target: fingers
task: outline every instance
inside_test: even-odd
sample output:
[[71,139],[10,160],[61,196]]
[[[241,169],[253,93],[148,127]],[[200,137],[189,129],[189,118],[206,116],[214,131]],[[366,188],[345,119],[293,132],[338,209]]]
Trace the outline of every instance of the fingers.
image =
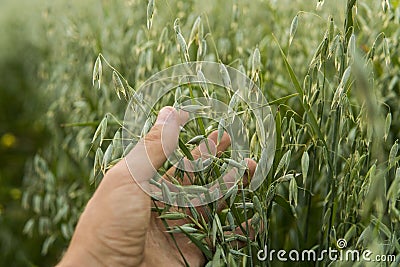
[[[239,173],[238,168],[232,168],[223,178],[224,190],[222,190],[220,184],[216,184],[209,189],[209,192],[213,192],[214,190],[218,190],[220,195],[224,192],[226,192],[235,185],[240,177],[238,177]],[[196,208],[197,213],[204,217],[207,221],[211,221],[209,208],[205,205],[206,201],[204,195],[200,198],[196,198],[191,200],[191,204]],[[247,165],[247,169],[243,176],[242,182],[244,187],[248,185],[250,179],[254,173],[256,168],[257,164],[254,160],[247,158],[246,157],[245,161]],[[216,211],[219,212],[226,208],[227,204],[225,200],[222,195],[221,196],[217,203]],[[191,214],[191,210],[187,210],[187,214]]]
[[[205,141],[201,142],[199,146],[192,150],[191,153],[195,161],[200,158],[204,160],[210,157],[210,154],[217,156],[219,156],[230,146],[231,142],[229,135],[225,131],[219,143],[218,142],[218,131],[213,131],[207,138]],[[174,176],[176,169],[174,165],[164,174],[163,178],[167,180]],[[190,173],[193,167],[186,157],[184,160],[185,171]],[[188,185],[192,184],[186,172],[183,178],[182,185]]]
[[[209,208],[205,204],[204,193],[202,196],[191,200],[189,206],[194,207],[196,212],[198,216],[202,216],[207,222],[212,220]],[[215,190],[219,190],[220,193],[228,190],[237,183],[238,176],[239,172],[238,172],[237,168],[232,168],[223,178],[225,189],[221,191],[220,185],[216,184],[209,189],[209,193]],[[244,187],[248,185],[250,179],[253,175],[255,171],[257,164],[254,160],[247,158],[246,157],[245,161],[247,165],[247,169],[243,176],[242,182]],[[226,208],[227,204],[222,195],[218,201],[216,211],[219,212]],[[187,219],[183,219],[181,220],[168,220],[168,223],[170,226],[181,225],[190,221]],[[188,216],[193,216],[192,212],[189,208],[185,208],[184,211]],[[173,207],[172,211],[180,211],[177,207]]]
[[[207,137],[209,144],[213,145],[214,149],[216,145],[216,156],[219,156],[230,146],[231,142],[230,137],[228,133],[224,132],[221,139],[219,143],[218,142],[218,130],[214,131]],[[196,147],[191,153],[192,153],[194,159],[199,159],[202,155],[206,155],[208,152],[208,147],[207,147],[205,142],[203,142],[200,146]]]
[[[250,179],[254,174],[257,164],[254,160],[247,158],[246,157],[245,161],[247,168],[246,172],[244,174],[243,181],[243,185],[244,187],[248,185]],[[238,171],[237,168],[233,168],[231,171],[224,176],[223,180],[228,189],[234,185],[238,177],[237,176]]]
[[[225,233],[225,237],[228,238],[232,236],[238,235],[244,237],[249,240],[254,242],[255,238],[255,231],[253,227],[251,225],[251,219],[248,219],[246,223],[246,221],[240,224],[242,225],[237,227],[232,231],[228,231]],[[247,242],[243,239],[235,239],[229,243],[234,248],[238,249],[242,248],[247,245]],[[242,231],[244,230],[245,232]]]
[[[247,170],[244,174],[242,181],[243,183],[243,187],[246,187],[249,183],[249,181],[254,174],[257,164],[254,160],[247,158],[245,160],[247,166]],[[226,190],[228,190],[237,183],[237,179],[240,177],[237,177],[238,173],[238,172],[237,168],[233,168],[229,173],[225,175],[223,179],[226,186]],[[226,208],[227,204],[225,200],[221,199],[218,201],[217,212],[219,212],[223,209]]]
[[138,142],[134,148],[130,152],[125,159],[129,169],[135,180],[139,183],[150,180],[158,169],[163,165],[167,158],[175,149],[177,145],[181,126],[188,120],[188,113],[182,111],[178,111],[171,107],[164,107],[160,111],[155,124],[144,138]]

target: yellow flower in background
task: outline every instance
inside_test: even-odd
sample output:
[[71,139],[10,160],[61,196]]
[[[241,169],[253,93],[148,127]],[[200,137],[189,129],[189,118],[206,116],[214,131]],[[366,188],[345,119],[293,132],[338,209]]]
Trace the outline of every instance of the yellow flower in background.
[[12,199],[17,200],[19,200],[21,198],[22,194],[21,190],[18,188],[12,188],[9,192],[9,193],[12,198]]
[[6,133],[1,137],[0,142],[1,146],[3,146],[7,148],[10,148],[15,146],[17,140],[15,136],[11,133]]

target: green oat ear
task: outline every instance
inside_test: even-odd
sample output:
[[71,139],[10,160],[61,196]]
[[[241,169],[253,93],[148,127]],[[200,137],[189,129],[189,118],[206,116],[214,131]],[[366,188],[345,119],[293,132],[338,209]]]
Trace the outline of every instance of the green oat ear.
[[388,136],[390,132],[390,128],[392,123],[392,116],[390,112],[388,112],[388,113],[385,120],[385,128],[384,141],[386,141]]
[[120,94],[121,93],[126,97],[125,87],[124,86],[119,76],[116,71],[113,71],[112,76],[112,78],[115,90],[119,99],[121,99]]
[[307,151],[304,151],[303,156],[302,154],[301,165],[303,180],[303,184],[304,188],[306,186],[306,182],[309,168],[309,155]]
[[102,64],[100,56],[99,55],[96,59],[93,69],[92,78],[92,83],[93,87],[96,81],[98,82],[98,88],[100,89],[101,82],[102,76]]
[[93,144],[100,135],[100,147],[104,139],[106,131],[107,131],[108,115],[105,115],[103,119],[102,119],[95,132],[92,139],[91,144],[92,142]]
[[252,72],[252,77],[255,77],[260,72],[261,66],[261,58],[260,51],[258,47],[256,47],[253,53],[252,58],[252,68],[251,66]]
[[190,33],[188,47],[190,47],[193,42],[194,42],[201,46],[201,41],[203,38],[203,31],[204,31],[202,22],[201,17],[202,16],[198,16],[194,22]]
[[147,10],[147,29],[150,30],[152,26],[154,12],[155,0],[150,0],[148,1]]
[[266,166],[267,166],[271,151],[268,150],[268,148],[263,148],[261,151],[261,156],[259,160],[254,174],[251,180],[249,187],[250,190],[254,190],[259,187],[264,180],[267,175],[265,171]]
[[291,45],[296,32],[297,31],[298,23],[299,14],[296,14],[296,15],[293,19],[290,26],[289,37],[289,46]]

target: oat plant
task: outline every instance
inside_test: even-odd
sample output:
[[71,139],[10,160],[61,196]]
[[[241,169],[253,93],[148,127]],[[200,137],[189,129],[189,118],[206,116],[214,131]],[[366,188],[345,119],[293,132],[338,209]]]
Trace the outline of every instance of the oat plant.
[[[76,221],[86,202],[104,175],[131,147],[123,139],[125,107],[132,101],[147,108],[137,90],[150,76],[172,65],[187,62],[211,61],[240,70],[257,86],[268,100],[275,123],[276,145],[275,150],[266,152],[262,149],[256,124],[249,123],[245,128],[250,137],[249,156],[262,165],[266,165],[269,157],[274,156],[269,173],[256,173],[266,179],[255,191],[239,182],[224,198],[226,205],[221,211],[214,202],[204,206],[207,220],[192,207],[190,219],[192,223],[178,227],[164,226],[172,234],[182,232],[202,251],[207,260],[207,266],[284,266],[289,263],[273,259],[260,260],[257,256],[260,249],[313,250],[318,252],[330,248],[337,249],[337,240],[344,239],[347,243],[346,249],[371,250],[374,254],[395,255],[400,261],[399,224],[400,171],[398,147],[400,132],[399,96],[400,62],[399,37],[400,1],[313,1],[305,3],[289,1],[206,1],[202,4],[190,1],[140,1],[127,1],[116,4],[105,1],[77,14],[67,13],[64,20],[55,22],[55,16],[49,18],[49,40],[61,38],[64,27],[68,29],[69,40],[56,47],[47,64],[42,67],[43,87],[54,99],[44,120],[55,136],[32,161],[26,173],[26,189],[21,203],[33,213],[25,225],[24,232],[31,235],[37,232],[46,237],[42,251],[45,255],[49,249],[62,249],[69,241]],[[160,108],[167,105],[183,108],[182,103],[191,103],[190,112],[199,112],[205,105],[195,101],[199,97],[210,97],[235,107],[245,121],[252,121],[250,109],[221,87],[200,83],[177,87],[158,101],[151,109],[152,116],[144,126],[142,134],[146,134]],[[179,142],[179,152],[190,159],[190,150],[213,130],[222,131],[225,122],[197,118],[186,125]],[[195,175],[195,186],[214,180],[230,165],[245,170],[242,163],[230,158],[234,151],[228,149],[220,158],[212,159],[211,167]],[[290,262],[290,266],[377,266],[367,262],[333,262],[327,258],[318,262]],[[178,219],[188,216],[183,209],[172,209],[168,206],[155,208],[163,220]],[[381,262],[382,266],[396,266],[399,262]],[[161,174],[169,167],[168,163],[160,170]],[[172,196],[166,187],[162,194]],[[201,71],[197,73],[199,80],[204,78]],[[241,233],[231,233],[238,226]],[[176,173],[176,184],[182,173]]]

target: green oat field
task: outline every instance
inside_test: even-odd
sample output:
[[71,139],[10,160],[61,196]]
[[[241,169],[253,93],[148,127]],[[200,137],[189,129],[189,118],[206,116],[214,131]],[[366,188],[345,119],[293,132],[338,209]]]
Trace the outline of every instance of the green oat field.
[[[143,106],[137,90],[153,75],[179,63],[208,61],[241,71],[258,88],[269,104],[275,136],[265,143],[274,143],[275,147],[263,145],[262,135],[250,108],[220,87],[199,85],[175,87],[152,107],[153,116],[165,105],[181,108],[184,101],[191,101],[191,112],[196,113],[205,108],[195,99],[200,97],[213,98],[233,108],[236,115],[249,122],[243,132],[249,135],[248,156],[263,166],[271,163],[268,172],[258,171],[253,178],[262,181],[258,188],[245,187],[240,180],[225,198],[226,207],[220,211],[215,203],[204,205],[210,220],[202,220],[193,210],[191,231],[184,234],[204,252],[208,266],[400,266],[400,155],[399,151],[400,125],[400,0],[308,0],[234,0],[218,1],[148,0],[98,1],[0,0],[0,204],[0,266],[54,266],[68,245],[80,214],[107,170],[124,156],[123,135],[125,111],[132,101]],[[269,250],[302,251],[345,250],[370,251],[373,261],[332,260],[328,256],[319,261],[281,261],[275,256],[264,260],[257,256],[265,247]],[[179,151],[186,156],[197,139],[217,129],[221,134],[225,121],[196,119],[187,124],[180,137]],[[231,158],[235,151],[229,149],[218,159],[213,159],[210,167],[195,175],[214,182],[229,164],[241,168],[243,162]],[[230,234],[231,229],[243,224],[242,234]],[[169,214],[169,205],[156,211],[165,217]],[[235,246],[234,240],[244,242],[243,248]],[[203,179],[193,179],[196,185],[205,184]],[[171,165],[167,162],[160,173]]]

